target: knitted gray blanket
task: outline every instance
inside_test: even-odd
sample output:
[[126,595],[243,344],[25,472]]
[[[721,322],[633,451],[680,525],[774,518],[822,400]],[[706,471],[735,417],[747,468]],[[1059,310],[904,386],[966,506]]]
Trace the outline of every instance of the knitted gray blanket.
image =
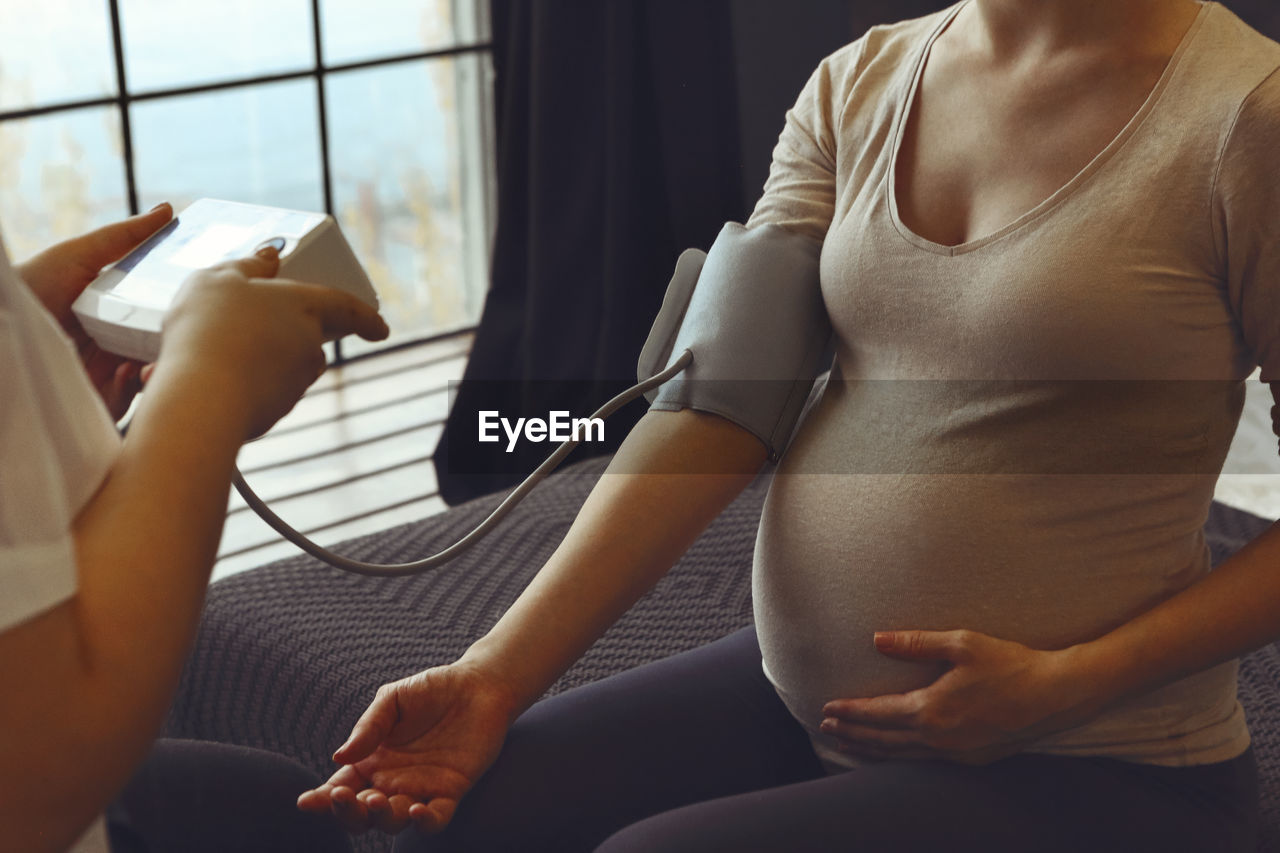
[[[225,579],[211,587],[199,635],[172,710],[165,734],[248,745],[292,756],[326,777],[333,769],[329,757],[382,683],[455,659],[501,615],[560,542],[608,460],[594,459],[566,468],[537,488],[488,539],[448,566],[420,577],[375,580],[341,573],[302,555]],[[719,516],[659,585],[610,630],[554,687],[553,693],[709,642],[751,622],[750,569],[756,529],[769,479],[766,472]],[[1280,852],[1280,649],[1270,645],[1244,660],[1239,693],[1248,715],[1261,772],[1264,837],[1260,850]],[[345,543],[340,550],[363,561],[400,562],[435,552],[461,537],[498,504],[500,494],[475,500],[443,514]],[[1206,530],[1216,564],[1266,527],[1265,520],[1215,503]],[[372,832],[355,839],[359,853],[389,850],[389,839]]]

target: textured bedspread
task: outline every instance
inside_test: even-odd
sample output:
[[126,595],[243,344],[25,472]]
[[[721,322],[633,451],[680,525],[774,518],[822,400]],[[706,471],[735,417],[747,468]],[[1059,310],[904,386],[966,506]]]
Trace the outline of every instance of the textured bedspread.
[[[343,741],[379,684],[455,658],[498,618],[560,541],[608,460],[597,458],[551,476],[485,541],[444,569],[414,578],[382,580],[345,575],[303,555],[228,578],[212,586],[201,630],[172,711],[166,734],[244,744],[289,754],[326,776],[331,769],[330,753]],[[555,692],[708,642],[751,622],[750,571],[754,537],[767,484],[764,474],[711,525],[667,577],[552,688]],[[1250,656],[1242,667],[1240,688],[1262,770],[1265,850],[1280,853],[1280,649],[1272,645]],[[501,496],[488,496],[439,515],[347,543],[341,550],[364,561],[401,562],[435,551],[459,538],[495,507]],[[1264,520],[1215,503],[1207,528],[1217,563],[1268,525]],[[355,840],[361,853],[390,849],[388,840],[372,833]]]

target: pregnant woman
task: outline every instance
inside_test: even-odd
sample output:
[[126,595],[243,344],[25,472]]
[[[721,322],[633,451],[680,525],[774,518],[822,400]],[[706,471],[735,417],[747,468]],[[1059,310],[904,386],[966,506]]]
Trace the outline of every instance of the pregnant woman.
[[969,0],[929,17],[875,29],[821,63],[788,116],[765,191],[748,223],[820,247],[820,283],[837,344],[833,376],[781,461],[766,501],[754,558],[755,628],[677,657],[532,704],[671,564],[760,467],[766,451],[755,437],[714,413],[650,411],[628,438],[557,552],[501,621],[457,662],[384,686],[335,757],[344,766],[299,807],[335,811],[350,827],[402,831],[397,850],[696,851],[724,850],[1251,851],[1258,807],[1250,739],[1235,693],[1235,658],[1280,635],[1280,533],[1273,529],[1211,574],[1201,529],[1243,400],[1243,379],[1259,364],[1266,382],[1280,378],[1280,49],[1217,4],[1179,0]]

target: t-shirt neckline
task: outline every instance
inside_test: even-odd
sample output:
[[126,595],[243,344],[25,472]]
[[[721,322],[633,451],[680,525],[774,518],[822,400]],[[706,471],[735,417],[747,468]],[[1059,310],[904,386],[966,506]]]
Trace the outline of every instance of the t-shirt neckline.
[[884,191],[891,221],[898,232],[907,242],[932,253],[949,256],[966,254],[1003,238],[1058,208],[1064,200],[1076,191],[1116,153],[1127,143],[1151,112],[1168,86],[1182,57],[1196,36],[1214,3],[1202,2],[1196,17],[1182,38],[1157,81],[1142,104],[1111,141],[1068,181],[1045,199],[995,231],[962,243],[950,245],[935,242],[921,236],[905,224],[900,217],[896,196],[896,168],[907,117],[913,107],[927,57],[934,42],[969,1],[964,0],[951,8],[936,25],[916,55],[906,93],[899,101],[892,136]]

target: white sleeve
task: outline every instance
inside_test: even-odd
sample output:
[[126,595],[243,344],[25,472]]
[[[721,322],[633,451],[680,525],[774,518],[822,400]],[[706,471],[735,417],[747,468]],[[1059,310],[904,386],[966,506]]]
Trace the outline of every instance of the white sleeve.
[[72,344],[24,284],[18,280],[0,246],[0,568],[0,631],[53,607],[75,594],[76,568],[71,523],[101,483],[120,450],[119,435],[83,369]]

